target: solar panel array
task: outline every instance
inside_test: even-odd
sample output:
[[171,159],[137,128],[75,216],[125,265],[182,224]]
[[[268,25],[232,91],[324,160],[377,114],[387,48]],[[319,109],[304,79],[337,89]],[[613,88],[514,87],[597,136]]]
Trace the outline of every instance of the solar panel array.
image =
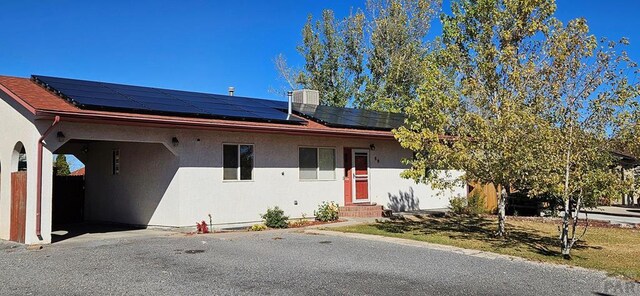
[[294,104],[294,109],[295,113],[307,118],[317,121],[327,126],[334,127],[356,128],[361,129],[386,130],[391,130],[400,127],[404,122],[405,117],[398,113],[382,112],[360,109],[334,107],[321,105],[299,104]]
[[242,97],[211,94],[118,84],[32,75],[33,80],[54,92],[82,109],[134,112],[153,114],[160,114],[214,118],[299,124],[304,123],[304,120],[294,117],[288,118],[286,102],[275,101]]
[[[150,114],[186,116],[295,124],[301,124],[306,122],[299,118],[287,115],[287,102],[279,101],[193,92],[99,82],[82,80],[33,75],[31,79],[82,109],[130,112]],[[294,113],[298,115],[331,127],[336,127],[381,130],[390,130],[401,126],[404,121],[404,115],[396,113],[380,112],[367,110],[295,103],[293,107]]]

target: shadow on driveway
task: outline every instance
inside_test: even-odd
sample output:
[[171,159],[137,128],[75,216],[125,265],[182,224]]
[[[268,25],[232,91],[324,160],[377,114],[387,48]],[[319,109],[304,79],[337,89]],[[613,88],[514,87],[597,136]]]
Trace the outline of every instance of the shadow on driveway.
[[94,223],[85,222],[81,223],[58,225],[53,226],[52,235],[52,243],[56,243],[69,240],[72,240],[79,237],[87,237],[89,236],[98,238],[117,237],[121,235],[129,236],[134,231],[146,230],[145,227],[132,226],[128,225],[110,224]]

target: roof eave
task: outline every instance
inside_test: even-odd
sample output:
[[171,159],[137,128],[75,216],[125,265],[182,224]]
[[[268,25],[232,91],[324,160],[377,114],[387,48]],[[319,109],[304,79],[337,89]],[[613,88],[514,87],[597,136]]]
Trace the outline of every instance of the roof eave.
[[324,129],[293,126],[276,125],[271,126],[267,125],[252,125],[251,123],[234,121],[224,122],[215,122],[195,121],[177,118],[145,118],[115,114],[91,114],[70,112],[51,110],[36,110],[35,115],[41,117],[46,117],[61,116],[65,122],[73,122],[141,126],[167,128],[202,129],[211,130],[241,132],[273,133],[295,135],[319,135],[337,137],[378,139],[393,140],[395,136],[389,131],[353,130],[334,129],[330,128]]
[[36,115],[37,111],[35,108],[22,99],[12,91],[11,90],[0,83],[0,91],[4,92],[6,94],[23,107],[29,112],[34,115]]

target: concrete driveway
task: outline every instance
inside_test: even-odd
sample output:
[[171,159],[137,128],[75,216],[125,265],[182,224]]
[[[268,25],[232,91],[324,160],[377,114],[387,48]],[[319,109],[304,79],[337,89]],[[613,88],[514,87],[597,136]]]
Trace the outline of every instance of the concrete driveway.
[[95,239],[70,240],[35,251],[28,251],[22,246],[0,241],[0,295],[83,295],[87,294],[160,295],[494,295],[640,295],[639,285],[607,277],[602,273],[506,259],[472,255],[442,250],[340,236],[310,234],[292,230],[283,231],[249,232],[188,236],[179,233],[161,232],[138,233],[134,236],[104,235]]

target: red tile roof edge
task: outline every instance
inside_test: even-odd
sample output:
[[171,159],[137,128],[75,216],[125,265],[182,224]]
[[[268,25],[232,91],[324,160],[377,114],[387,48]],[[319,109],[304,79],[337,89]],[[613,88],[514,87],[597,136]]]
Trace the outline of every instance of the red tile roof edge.
[[70,173],[70,176],[84,176],[86,172],[86,168],[84,167],[81,168]]

